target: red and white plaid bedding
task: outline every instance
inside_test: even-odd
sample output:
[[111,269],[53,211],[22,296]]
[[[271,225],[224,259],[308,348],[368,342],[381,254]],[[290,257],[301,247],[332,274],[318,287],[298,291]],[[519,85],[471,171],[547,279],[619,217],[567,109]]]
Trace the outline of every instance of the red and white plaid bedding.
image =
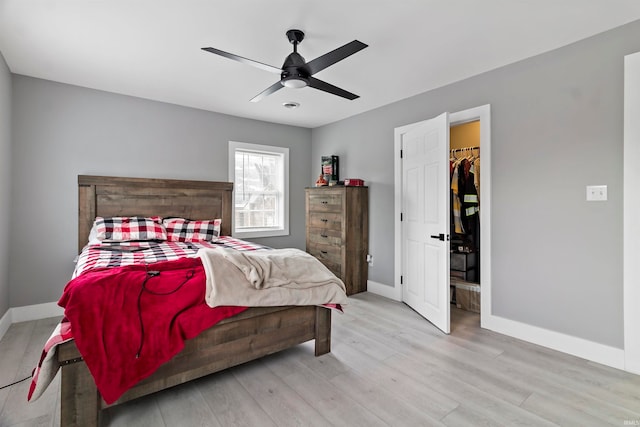
[[[265,246],[241,240],[228,236],[222,236],[215,242],[141,242],[111,243],[99,245],[87,245],[79,256],[73,276],[74,278],[90,270],[116,267],[173,260],[186,257],[194,257],[200,248],[222,247],[243,250],[268,249]],[[73,338],[71,323],[65,317],[55,329],[45,345],[38,364],[34,370],[27,400],[35,400],[41,395],[54,378],[59,368],[55,355],[57,346]]]
[[216,242],[171,242],[167,241],[159,242],[148,241],[138,242],[106,243],[98,245],[88,245],[78,257],[72,279],[89,270],[103,268],[110,268],[137,264],[152,263],[172,260],[185,257],[194,257],[200,248],[222,247],[240,250],[248,250],[265,249],[266,247],[258,244],[233,238],[229,236],[220,236]]

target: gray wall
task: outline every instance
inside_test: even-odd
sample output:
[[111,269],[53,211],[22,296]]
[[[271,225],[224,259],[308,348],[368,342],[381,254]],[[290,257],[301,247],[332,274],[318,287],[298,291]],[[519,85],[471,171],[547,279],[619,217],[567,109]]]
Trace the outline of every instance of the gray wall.
[[[11,74],[1,53],[0,54],[0,225],[7,233],[11,233],[10,212],[11,167],[11,100],[12,96],[11,79]],[[9,283],[8,260],[9,238],[0,239],[0,319],[6,313],[10,306],[9,301]]]
[[274,247],[305,247],[304,215],[295,214],[304,211],[304,191],[311,154],[311,130],[245,119],[62,84],[13,74],[13,148],[12,167],[13,197],[11,201],[12,226],[9,277],[11,288],[9,305],[13,307],[56,301],[73,270],[73,259],[77,251],[77,174],[84,174],[228,181],[228,140],[288,147],[290,151],[290,236],[256,240]]
[[[433,117],[445,111],[454,112],[486,104],[491,104],[492,158],[492,314],[619,348],[623,347],[622,218],[623,94],[623,56],[640,50],[640,20],[578,43],[317,129],[312,131],[312,156],[316,164],[321,155],[340,154],[341,176],[363,178],[370,187],[370,251],[375,259],[369,274],[370,280],[393,286],[394,128]],[[609,201],[586,203],[585,185],[608,184]],[[315,168],[308,180],[315,179]]]

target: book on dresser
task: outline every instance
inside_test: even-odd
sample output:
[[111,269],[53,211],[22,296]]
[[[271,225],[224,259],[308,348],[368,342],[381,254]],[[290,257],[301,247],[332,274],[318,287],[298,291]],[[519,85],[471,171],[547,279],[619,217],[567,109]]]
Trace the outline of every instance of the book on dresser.
[[368,187],[329,186],[331,187],[305,188],[306,212],[306,251],[318,259],[345,283],[347,294],[350,295],[367,290],[368,268],[367,262],[369,225],[368,216]]

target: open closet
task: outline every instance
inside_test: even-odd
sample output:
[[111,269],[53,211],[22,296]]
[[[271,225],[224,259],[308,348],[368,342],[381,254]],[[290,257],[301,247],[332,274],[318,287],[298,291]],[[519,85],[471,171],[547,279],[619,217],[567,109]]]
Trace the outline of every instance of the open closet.
[[450,209],[451,213],[450,230],[451,241],[450,248],[450,273],[451,303],[462,309],[480,313],[480,295],[481,291],[480,282],[481,275],[480,266],[480,194],[481,190],[480,177],[480,120],[456,125],[450,127]]

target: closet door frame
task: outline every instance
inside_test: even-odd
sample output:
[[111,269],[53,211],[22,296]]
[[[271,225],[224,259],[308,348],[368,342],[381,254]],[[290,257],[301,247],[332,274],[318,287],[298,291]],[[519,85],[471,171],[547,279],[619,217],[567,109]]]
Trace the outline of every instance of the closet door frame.
[[637,196],[637,190],[640,186],[640,170],[635,163],[640,155],[640,122],[636,119],[640,114],[640,52],[625,56],[624,87],[624,125],[623,168],[623,231],[623,283],[624,335],[624,370],[640,375],[640,273],[637,267],[637,261],[640,257],[640,225],[636,219],[640,210],[640,200]]
[[481,106],[450,114],[450,127],[474,121],[480,120],[480,157],[481,161],[480,168],[480,209],[479,213],[480,221],[480,275],[479,280],[481,292],[480,297],[481,301],[480,318],[482,328],[487,328],[487,320],[492,316],[491,279],[491,259],[492,255],[491,246],[491,136],[490,104]]

